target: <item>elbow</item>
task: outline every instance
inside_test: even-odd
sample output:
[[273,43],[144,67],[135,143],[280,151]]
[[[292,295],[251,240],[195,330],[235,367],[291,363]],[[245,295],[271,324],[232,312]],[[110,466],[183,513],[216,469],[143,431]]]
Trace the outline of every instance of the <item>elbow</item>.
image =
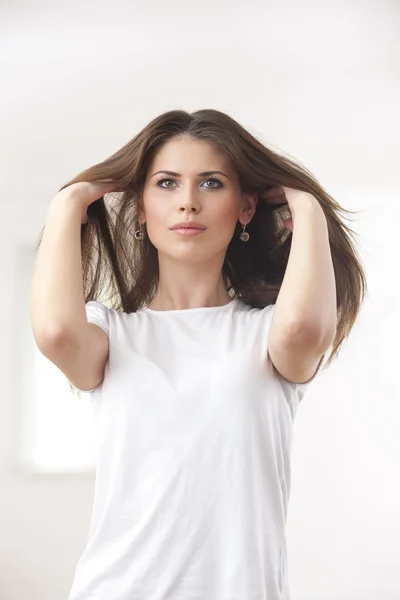
[[305,322],[298,322],[292,324],[288,329],[288,336],[292,341],[297,340],[302,345],[306,343],[324,351],[332,345],[336,335],[336,325],[324,327],[320,326],[314,322],[309,323]]
[[53,355],[57,351],[61,349],[71,345],[70,340],[70,336],[67,335],[65,331],[59,328],[49,329],[43,330],[39,332],[33,332],[34,338],[38,348],[44,356]]

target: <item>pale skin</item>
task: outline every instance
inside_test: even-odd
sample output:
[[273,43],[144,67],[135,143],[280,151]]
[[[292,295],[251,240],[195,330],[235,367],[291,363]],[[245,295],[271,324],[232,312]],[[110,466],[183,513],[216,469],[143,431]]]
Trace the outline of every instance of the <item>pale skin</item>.
[[[236,174],[218,152],[208,143],[179,138],[164,145],[149,168],[143,195],[144,211],[140,223],[146,222],[147,235],[158,250],[159,262],[159,285],[157,297],[151,307],[156,310],[171,310],[223,305],[231,301],[223,282],[221,271],[227,247],[231,239],[238,219],[249,222],[255,211],[256,197],[242,196]],[[197,220],[207,228],[201,235],[190,237],[179,236],[168,228],[183,220]],[[164,174],[152,175],[162,169],[180,173],[182,177],[174,177]],[[210,179],[212,175],[205,177],[197,174],[210,171],[221,180],[221,184]],[[220,170],[225,176],[215,172]],[[168,179],[162,183],[158,180]]]
[[[160,149],[148,171],[143,194],[143,209],[139,210],[140,224],[146,223],[147,235],[158,250],[159,266],[159,284],[156,297],[151,306],[154,310],[172,310],[225,305],[231,300],[225,288],[222,276],[223,261],[237,222],[249,223],[254,215],[258,201],[272,202],[286,200],[291,210],[291,219],[284,223],[293,233],[290,255],[283,283],[277,299],[268,342],[269,356],[274,366],[281,375],[290,381],[301,383],[312,377],[323,355],[332,343],[336,328],[336,299],[335,282],[329,247],[326,220],[320,205],[311,195],[289,188],[275,188],[265,199],[259,200],[256,194],[242,194],[237,176],[225,158],[211,145],[206,142],[187,138],[173,139]],[[175,223],[195,219],[207,228],[199,236],[181,236],[170,230]],[[166,170],[181,174],[177,176],[156,172]],[[198,174],[210,171],[207,176]],[[280,191],[284,196],[276,197]]]

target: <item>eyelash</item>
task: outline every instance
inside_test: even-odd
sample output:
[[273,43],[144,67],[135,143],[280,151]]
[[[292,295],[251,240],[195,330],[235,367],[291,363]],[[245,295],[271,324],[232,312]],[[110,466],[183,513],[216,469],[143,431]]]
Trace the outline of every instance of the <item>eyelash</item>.
[[[220,184],[216,187],[211,188],[207,188],[210,190],[217,189],[223,185],[221,180],[219,178],[215,177],[211,177],[204,180],[205,181],[214,181]],[[176,180],[170,177],[163,177],[157,181],[157,186],[161,187],[162,189],[172,189],[170,188],[163,188],[160,184],[165,181],[174,181]]]

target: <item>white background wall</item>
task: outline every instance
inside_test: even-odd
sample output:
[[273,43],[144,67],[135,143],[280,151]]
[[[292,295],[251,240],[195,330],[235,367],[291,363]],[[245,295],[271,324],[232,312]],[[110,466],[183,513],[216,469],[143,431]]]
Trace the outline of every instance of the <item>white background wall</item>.
[[305,3],[207,0],[196,4],[180,1],[66,3],[20,1],[0,5],[0,162],[1,202],[0,235],[1,262],[0,495],[0,596],[2,600],[60,600],[67,599],[75,566],[86,540],[93,494],[93,475],[36,475],[21,468],[16,457],[19,428],[21,378],[29,385],[33,373],[22,369],[23,335],[18,325],[26,320],[26,280],[18,265],[20,248],[35,244],[51,198],[73,175],[113,154],[157,114],[175,108],[185,109],[214,108],[227,112],[272,147],[289,153],[311,169],[323,186],[346,208],[364,211],[353,224],[358,233],[369,282],[369,296],[357,325],[336,363],[316,380],[300,406],[296,421],[292,460],[293,475],[288,524],[289,569],[293,600],[394,600],[400,598],[400,394],[397,379],[399,371],[399,207],[400,5],[398,1]]

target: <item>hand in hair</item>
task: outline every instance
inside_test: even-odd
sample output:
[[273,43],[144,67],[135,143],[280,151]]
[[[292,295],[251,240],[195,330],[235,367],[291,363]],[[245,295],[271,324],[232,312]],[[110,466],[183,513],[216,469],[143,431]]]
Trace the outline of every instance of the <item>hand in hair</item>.
[[263,199],[268,203],[282,206],[287,205],[292,217],[284,220],[285,227],[293,233],[293,216],[295,208],[300,204],[304,204],[307,202],[316,202],[316,198],[309,193],[296,189],[284,186],[275,186],[263,194]]

